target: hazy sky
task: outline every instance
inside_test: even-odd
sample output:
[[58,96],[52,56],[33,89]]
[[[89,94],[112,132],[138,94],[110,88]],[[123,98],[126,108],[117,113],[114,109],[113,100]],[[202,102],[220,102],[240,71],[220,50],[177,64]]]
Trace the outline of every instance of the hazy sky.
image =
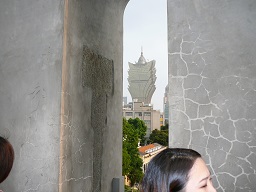
[[143,55],[147,61],[156,60],[156,77],[157,75],[156,84],[156,90],[154,93],[151,101],[154,106],[154,109],[158,109],[163,111],[163,99],[165,88],[168,82],[168,64],[167,43],[168,39],[167,34],[167,4],[166,0],[130,0],[125,10],[124,19],[124,59],[123,76],[124,74],[123,83],[123,96],[128,96],[128,102],[131,102],[131,97],[128,89],[128,62],[134,63],[138,61],[141,53],[141,47],[143,47]]

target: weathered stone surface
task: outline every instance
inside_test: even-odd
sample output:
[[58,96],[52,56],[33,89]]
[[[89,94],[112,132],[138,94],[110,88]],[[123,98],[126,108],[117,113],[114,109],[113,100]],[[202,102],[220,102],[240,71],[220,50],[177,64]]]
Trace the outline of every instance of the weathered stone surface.
[[[215,185],[218,192],[226,192],[255,191],[255,177],[256,167],[255,163],[256,147],[256,95],[255,91],[256,83],[256,38],[255,34],[256,28],[256,21],[252,19],[256,17],[256,2],[252,0],[241,1],[237,0],[231,1],[202,1],[168,0],[168,22],[169,56],[169,101],[176,100],[177,95],[173,94],[179,92],[180,101],[185,101],[183,105],[174,101],[170,109],[170,123],[171,127],[170,136],[170,146],[191,147],[201,152],[212,170]],[[189,142],[179,143],[183,134],[189,135]],[[175,84],[177,77],[182,84]]]
[[[14,166],[10,175],[0,186],[3,191],[18,192],[42,191],[53,192],[111,191],[112,178],[122,176],[122,117],[121,113],[122,95],[122,40],[123,28],[122,23],[123,13],[128,0],[48,0],[28,1],[11,0],[0,2],[0,108],[0,134],[7,134],[16,151]],[[84,58],[85,46],[92,52],[92,60]]]

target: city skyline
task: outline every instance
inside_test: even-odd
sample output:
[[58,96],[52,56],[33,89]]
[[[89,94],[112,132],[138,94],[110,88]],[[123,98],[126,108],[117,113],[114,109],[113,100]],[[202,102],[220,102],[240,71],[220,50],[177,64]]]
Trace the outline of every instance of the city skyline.
[[156,90],[152,98],[152,102],[154,109],[158,110],[163,111],[163,100],[165,88],[168,83],[168,53],[167,44],[168,40],[167,35],[167,4],[166,0],[130,0],[126,8],[124,15],[124,48],[123,71],[123,96],[128,98],[128,102],[131,102],[131,96],[128,90],[128,68],[129,70],[128,62],[132,63],[137,62],[141,54],[141,49],[143,50],[143,54],[147,62],[148,61],[155,60],[156,62]]

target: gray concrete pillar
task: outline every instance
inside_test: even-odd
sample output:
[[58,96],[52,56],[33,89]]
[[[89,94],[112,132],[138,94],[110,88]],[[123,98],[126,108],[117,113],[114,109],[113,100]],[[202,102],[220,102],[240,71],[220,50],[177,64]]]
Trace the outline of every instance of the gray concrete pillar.
[[50,192],[101,191],[111,192],[112,178],[121,178],[122,170],[122,123],[121,103],[122,95],[122,58],[123,12],[127,1],[115,0],[58,0],[52,1],[48,0],[30,1],[9,0],[0,2],[0,125],[0,134],[8,136],[15,149],[15,160],[13,169],[9,177],[0,186],[5,191],[19,192],[46,191]]
[[168,0],[169,67],[169,90],[170,112],[170,147],[192,147],[202,153],[211,170],[214,177],[214,182],[218,192],[235,192],[256,191],[256,95],[256,35],[256,2],[252,0],[214,1],[209,0],[203,1],[193,0],[189,1],[181,0]]

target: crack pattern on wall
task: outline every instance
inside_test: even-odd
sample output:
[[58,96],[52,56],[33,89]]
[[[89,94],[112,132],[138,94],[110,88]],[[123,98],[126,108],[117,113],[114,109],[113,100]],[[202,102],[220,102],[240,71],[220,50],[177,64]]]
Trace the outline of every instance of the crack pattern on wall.
[[169,34],[169,79],[170,125],[170,146],[193,147],[202,153],[214,176],[214,183],[218,191],[255,191],[256,176],[256,115],[256,77],[246,76],[244,66],[236,69],[232,69],[232,63],[225,65],[225,59],[221,60],[217,44],[214,38],[206,39],[207,35],[192,29],[188,18],[185,22],[177,24],[180,30]]
[[[87,137],[83,137],[83,132],[78,130],[85,129],[79,125],[75,122],[72,122],[72,116],[71,107],[68,103],[67,106],[64,110],[62,126],[63,130],[61,137],[61,144],[63,152],[63,156],[60,157],[61,161],[60,169],[62,169],[61,174],[62,172],[62,179],[59,183],[59,185],[67,185],[70,187],[65,188],[64,191],[72,190],[72,183],[76,182],[76,183],[80,182],[81,185],[85,185],[86,181],[87,180],[92,178],[91,171],[87,172],[81,171],[81,167],[87,167],[93,164],[89,161],[91,160],[89,156],[86,156],[86,153],[89,140],[89,134]],[[70,93],[64,92],[62,93],[66,99],[67,103],[71,101],[71,97]],[[80,186],[81,192],[84,187]]]
[[[48,189],[53,186],[58,186],[58,179],[54,175],[48,174],[55,170],[59,170],[57,165],[59,157],[59,154],[54,153],[58,147],[58,141],[52,142],[48,142],[53,135],[57,132],[58,134],[58,126],[55,122],[58,117],[50,113],[51,118],[48,120],[47,124],[52,130],[51,135],[48,135],[47,128],[43,129],[39,129],[40,125],[44,123],[43,114],[46,109],[47,97],[47,92],[44,87],[39,82],[33,87],[31,88],[25,97],[25,101],[24,102],[27,108],[24,114],[24,119],[22,123],[20,140],[21,144],[19,149],[16,148],[15,155],[16,163],[21,163],[22,170],[18,173],[20,178],[24,178],[17,185],[20,191],[23,192],[40,191],[44,189]],[[14,125],[17,122],[13,122]]]

